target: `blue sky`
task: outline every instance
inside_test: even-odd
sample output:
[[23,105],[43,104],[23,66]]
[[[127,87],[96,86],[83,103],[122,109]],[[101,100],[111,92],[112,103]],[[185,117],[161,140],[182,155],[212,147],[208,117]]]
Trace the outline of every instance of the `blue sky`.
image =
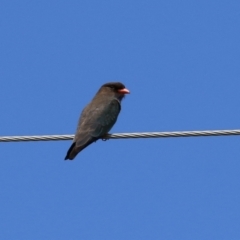
[[[0,7],[1,42],[0,47],[0,127],[0,135],[73,134],[81,111],[103,83],[115,80],[122,81],[132,93],[123,100],[121,113],[112,132],[174,131],[224,129],[240,129],[239,99],[240,77],[240,1],[210,0],[194,1],[51,1],[11,1],[1,0]],[[210,137],[167,139],[134,139],[99,141],[81,152],[74,161],[63,161],[71,141],[0,143],[1,155],[0,182],[0,239],[115,239],[132,239],[190,239],[240,239],[240,150],[239,137]]]

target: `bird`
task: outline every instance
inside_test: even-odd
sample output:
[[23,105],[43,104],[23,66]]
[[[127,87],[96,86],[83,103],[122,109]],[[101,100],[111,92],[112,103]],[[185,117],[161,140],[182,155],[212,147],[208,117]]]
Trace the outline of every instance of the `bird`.
[[77,155],[80,152],[88,146],[99,139],[103,138],[111,129],[116,122],[119,114],[121,110],[121,102],[125,95],[130,93],[123,83],[119,82],[110,82],[102,85],[92,100],[83,110],[80,116],[78,123],[77,129],[72,144],[69,149],[66,155],[65,160],[73,160]]

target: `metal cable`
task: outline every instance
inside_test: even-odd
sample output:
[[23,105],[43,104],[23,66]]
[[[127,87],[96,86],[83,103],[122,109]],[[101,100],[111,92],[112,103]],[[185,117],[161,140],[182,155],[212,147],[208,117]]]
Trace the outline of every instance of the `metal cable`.
[[[119,133],[109,134],[104,137],[103,140],[113,139],[140,138],[153,138],[174,137],[188,137],[209,136],[221,136],[240,135],[240,130],[211,130],[207,131],[189,131],[167,132],[153,132],[131,133]],[[37,136],[4,136],[0,137],[0,142],[11,142],[32,141],[46,141],[67,140],[72,140],[74,137],[74,135],[39,135]]]

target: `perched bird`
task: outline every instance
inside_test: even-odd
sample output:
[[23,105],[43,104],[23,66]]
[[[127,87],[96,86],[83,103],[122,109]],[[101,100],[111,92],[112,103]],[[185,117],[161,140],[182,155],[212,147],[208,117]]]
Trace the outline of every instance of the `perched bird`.
[[118,82],[111,82],[103,85],[101,87],[92,100],[84,109],[81,114],[78,124],[77,130],[72,144],[67,153],[65,160],[69,159],[72,160],[76,157],[77,154],[89,145],[94,142],[101,138],[108,133],[115,123],[120,112],[121,108],[121,101],[125,95],[131,93],[122,83]]

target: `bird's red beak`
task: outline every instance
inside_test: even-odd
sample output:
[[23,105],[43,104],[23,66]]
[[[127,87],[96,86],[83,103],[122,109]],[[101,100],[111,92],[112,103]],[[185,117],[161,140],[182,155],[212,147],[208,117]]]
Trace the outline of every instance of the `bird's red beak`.
[[126,88],[118,90],[118,93],[125,94],[130,94],[130,91],[127,89]]

